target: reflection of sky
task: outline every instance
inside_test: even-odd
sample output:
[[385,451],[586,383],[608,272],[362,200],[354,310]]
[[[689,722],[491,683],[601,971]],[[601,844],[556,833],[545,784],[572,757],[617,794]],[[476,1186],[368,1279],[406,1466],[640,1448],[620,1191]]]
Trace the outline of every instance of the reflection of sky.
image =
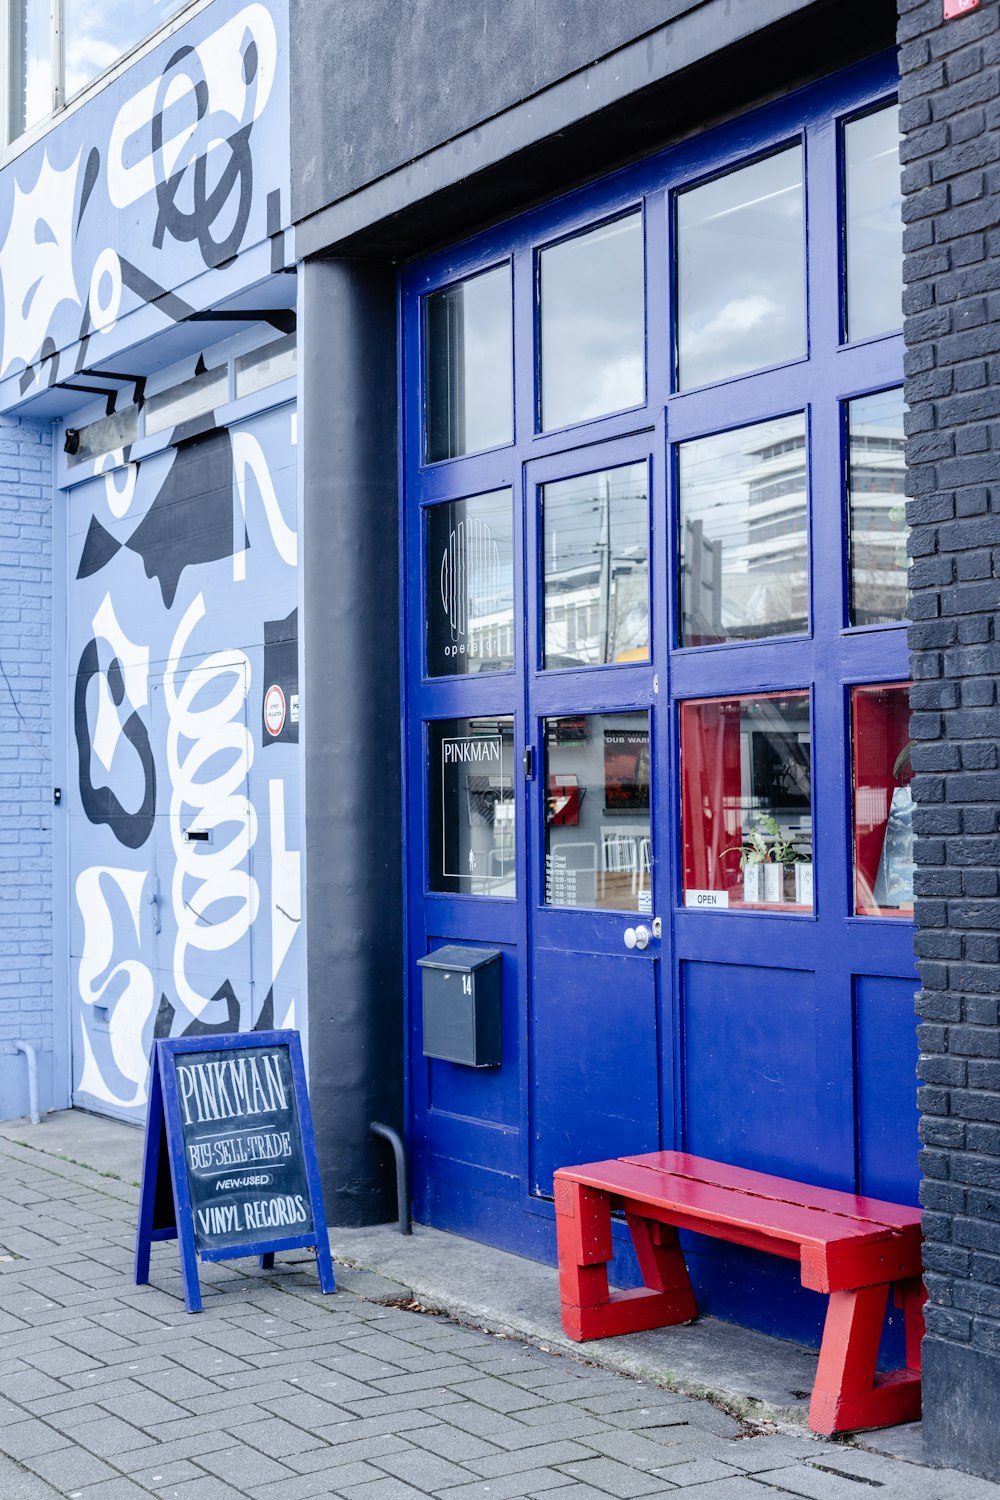
[[803,356],[805,352],[805,311],[802,152],[799,145],[684,193],[677,199],[680,384],[688,388]]
[[638,213],[545,250],[541,257],[541,386],[542,426],[548,430],[641,404],[644,399],[644,275],[642,215]]
[[900,327],[902,320],[902,214],[897,105],[892,106],[847,124],[844,139],[846,171],[849,335],[852,340],[868,337]]
[[475,452],[510,442],[512,437],[512,360],[510,267],[504,266],[464,284],[464,323],[465,345],[464,376],[465,452]]
[[71,97],[185,4],[187,0],[64,0],[65,68],[66,97]]
[[511,271],[508,263],[433,294],[427,299],[425,316],[428,401],[427,422],[427,456],[430,461],[472,453],[509,443],[513,438],[512,395],[513,372]]

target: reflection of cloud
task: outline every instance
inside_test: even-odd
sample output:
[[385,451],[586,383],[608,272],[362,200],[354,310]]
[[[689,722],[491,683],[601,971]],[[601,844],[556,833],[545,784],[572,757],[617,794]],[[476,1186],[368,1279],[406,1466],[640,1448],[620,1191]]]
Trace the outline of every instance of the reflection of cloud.
[[732,299],[723,306],[699,332],[698,337],[709,344],[754,331],[770,317],[780,316],[782,310],[766,295],[758,293]]
[[180,7],[182,0],[155,0],[138,6],[134,0],[66,0],[65,30],[66,42],[66,93],[71,96],[111,65],[125,52],[158,26]]
[[0,278],[3,288],[4,320],[0,376],[5,375],[11,363],[19,359],[29,365],[39,353],[57,307],[65,300],[81,306],[73,265],[73,218],[80,151],[67,169],[59,170],[50,165],[46,147],[36,181],[26,192],[15,179],[11,218],[0,248]]
[[552,353],[546,361],[543,339],[542,383],[542,406],[544,425],[548,429],[641,405],[644,397],[644,363],[641,320],[603,315],[580,306],[560,318],[549,317],[544,329]]

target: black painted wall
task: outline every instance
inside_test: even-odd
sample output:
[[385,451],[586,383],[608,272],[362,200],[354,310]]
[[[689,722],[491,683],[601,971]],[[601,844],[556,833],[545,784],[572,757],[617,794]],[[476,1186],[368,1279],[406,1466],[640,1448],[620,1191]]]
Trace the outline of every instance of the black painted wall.
[[304,671],[303,720],[306,796],[306,887],[309,1081],[325,1197],[332,1225],[360,1225],[395,1217],[394,1176],[387,1146],[368,1133],[372,1119],[402,1128],[402,835],[397,543],[395,275],[389,268],[318,260],[300,268],[299,346],[302,477],[302,585],[301,648]]
[[301,131],[302,157],[296,161],[295,217],[301,217],[385,174],[631,40],[703,4],[705,0],[629,0],[625,5],[593,0],[402,0],[291,0],[292,65],[338,81],[332,89],[318,91]]
[[931,1460],[1000,1478],[1000,822],[1000,580],[1000,0],[984,0],[976,11],[944,23],[941,0],[899,0],[905,247],[909,501],[911,526],[913,791],[918,804],[916,903],[920,1032],[927,1330],[923,1356],[925,1450]]
[[291,0],[292,136],[292,208],[300,257],[321,253],[405,257],[458,237],[806,81],[894,43],[895,0],[447,0]]

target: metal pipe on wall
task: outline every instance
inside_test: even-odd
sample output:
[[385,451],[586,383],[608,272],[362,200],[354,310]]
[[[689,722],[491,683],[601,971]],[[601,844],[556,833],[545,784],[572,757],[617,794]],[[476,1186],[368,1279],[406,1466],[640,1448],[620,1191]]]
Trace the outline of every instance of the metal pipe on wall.
[[41,1121],[39,1109],[37,1054],[35,1047],[30,1043],[24,1040],[15,1040],[13,1049],[26,1057],[28,1074],[29,1114],[30,1122],[34,1125],[39,1125]]

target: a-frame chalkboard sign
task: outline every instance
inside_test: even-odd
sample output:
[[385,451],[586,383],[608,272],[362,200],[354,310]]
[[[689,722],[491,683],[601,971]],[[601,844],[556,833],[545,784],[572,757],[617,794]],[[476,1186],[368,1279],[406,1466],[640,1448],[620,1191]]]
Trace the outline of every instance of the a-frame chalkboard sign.
[[178,1238],[187,1311],[202,1310],[197,1262],[260,1255],[262,1267],[272,1266],[274,1252],[315,1246],[320,1288],[329,1293],[335,1288],[299,1034],[290,1030],[156,1040],[152,1061],[135,1263],[135,1283],[147,1284],[152,1242]]

